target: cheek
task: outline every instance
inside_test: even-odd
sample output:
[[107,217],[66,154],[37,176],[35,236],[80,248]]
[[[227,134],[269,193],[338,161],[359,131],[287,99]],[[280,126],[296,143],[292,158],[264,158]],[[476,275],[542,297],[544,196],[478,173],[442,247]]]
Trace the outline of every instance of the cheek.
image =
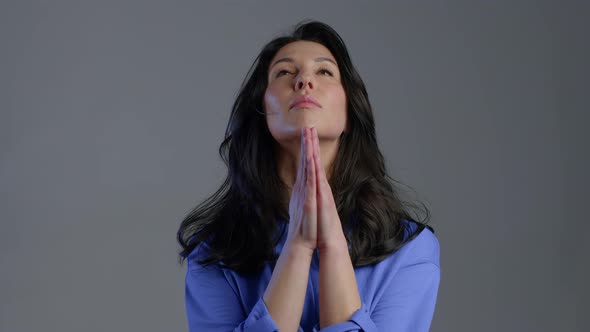
[[335,90],[332,95],[332,99],[331,101],[334,108],[338,114],[342,114],[346,115],[347,101],[346,95],[344,90],[341,88]]
[[264,112],[268,115],[265,115],[267,127],[274,138],[277,139],[277,132],[281,130],[282,117],[281,106],[280,100],[275,92],[271,89],[267,89],[264,96]]
[[279,94],[276,90],[272,88],[268,88],[265,93],[264,98],[265,109],[268,111],[276,111],[280,110],[281,104],[281,99]]

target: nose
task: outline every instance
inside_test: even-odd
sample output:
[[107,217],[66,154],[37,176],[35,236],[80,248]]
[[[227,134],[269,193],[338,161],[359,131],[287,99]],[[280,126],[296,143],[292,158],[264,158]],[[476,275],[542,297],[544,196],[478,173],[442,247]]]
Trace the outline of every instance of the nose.
[[295,83],[295,90],[298,91],[304,89],[314,89],[315,84],[312,80],[310,75],[301,73],[303,74],[297,76]]

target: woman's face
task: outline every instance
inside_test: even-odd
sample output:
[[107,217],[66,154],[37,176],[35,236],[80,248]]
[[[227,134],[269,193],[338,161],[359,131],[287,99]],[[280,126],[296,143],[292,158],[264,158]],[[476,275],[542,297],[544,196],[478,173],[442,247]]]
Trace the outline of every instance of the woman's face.
[[337,140],[346,128],[347,117],[346,106],[346,97],[337,63],[330,51],[323,45],[315,42],[305,41],[296,41],[288,44],[281,48],[271,61],[268,71],[268,83],[264,97],[264,103],[267,125],[273,137],[279,142],[299,139],[302,127],[316,127],[320,139],[329,140]]

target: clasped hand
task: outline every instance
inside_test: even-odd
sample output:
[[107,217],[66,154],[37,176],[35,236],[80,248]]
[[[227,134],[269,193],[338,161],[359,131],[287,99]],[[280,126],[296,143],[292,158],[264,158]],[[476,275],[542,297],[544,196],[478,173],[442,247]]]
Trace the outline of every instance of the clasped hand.
[[289,206],[290,221],[288,239],[288,244],[308,249],[312,252],[316,247],[320,250],[332,246],[346,246],[346,241],[343,235],[342,228],[333,195],[320,159],[320,147],[316,128],[303,128],[301,138],[301,149],[296,180],[292,190]]

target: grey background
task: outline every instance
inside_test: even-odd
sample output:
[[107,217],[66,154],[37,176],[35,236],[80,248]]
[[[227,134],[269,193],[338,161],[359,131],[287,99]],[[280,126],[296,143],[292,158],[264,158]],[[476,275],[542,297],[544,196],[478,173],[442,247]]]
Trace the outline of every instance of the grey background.
[[305,17],[319,19],[333,26],[343,37],[368,88],[377,121],[378,138],[393,177],[414,188],[416,197],[427,202],[441,247],[442,278],[432,331],[582,331],[588,324],[588,218],[586,212],[589,180],[588,133],[588,2],[542,2],[536,1],[382,2],[366,4],[344,1],[299,2],[95,1],[1,1],[0,12],[0,331],[186,331],[184,300],[184,267],[177,265],[175,233],[184,214],[219,186],[226,172],[217,154],[234,97],[252,61],[264,44]]

